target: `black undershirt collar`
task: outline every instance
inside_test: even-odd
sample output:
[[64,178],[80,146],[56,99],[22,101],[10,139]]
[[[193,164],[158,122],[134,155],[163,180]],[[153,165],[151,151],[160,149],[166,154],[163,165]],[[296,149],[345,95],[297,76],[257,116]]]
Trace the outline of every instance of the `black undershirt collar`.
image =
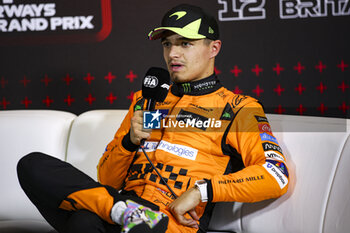
[[222,87],[222,85],[219,81],[215,74],[212,75],[208,77],[197,81],[182,83],[174,83],[171,87],[171,93],[175,95],[180,97],[184,95],[191,95],[196,96],[208,94],[214,92],[220,88]]

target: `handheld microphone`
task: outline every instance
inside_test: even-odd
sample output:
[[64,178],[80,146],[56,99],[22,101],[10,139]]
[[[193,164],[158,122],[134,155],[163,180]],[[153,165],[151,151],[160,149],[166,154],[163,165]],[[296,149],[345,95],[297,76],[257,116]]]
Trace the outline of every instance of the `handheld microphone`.
[[[143,80],[142,87],[142,95],[147,101],[147,105],[146,110],[153,111],[155,107],[156,102],[163,102],[167,96],[170,86],[170,75],[168,71],[162,68],[155,67],[151,67],[147,72]],[[142,151],[154,170],[162,181],[162,183],[166,185],[168,189],[172,194],[174,198],[178,197],[168,184],[166,180],[163,177],[150,159],[144,147],[145,139],[142,139],[139,147]],[[198,227],[202,232],[206,232],[199,224]],[[194,219],[190,213],[188,214]]]
[[170,75],[168,71],[162,68],[155,67],[151,67],[147,72],[143,80],[142,87],[142,95],[146,100],[147,98],[147,105],[146,110],[153,111],[155,107],[156,102],[163,102],[165,99],[168,93],[170,86]]
[[[147,105],[146,110],[151,111],[155,109],[156,102],[163,102],[167,96],[170,86],[169,87],[170,81],[170,75],[168,71],[162,68],[155,67],[151,67],[147,72],[143,80],[142,87],[142,95],[147,101]],[[145,139],[142,139],[139,147],[143,152],[145,156],[157,174],[172,193],[174,197],[178,197],[176,195],[164,179],[147,154],[144,147]]]

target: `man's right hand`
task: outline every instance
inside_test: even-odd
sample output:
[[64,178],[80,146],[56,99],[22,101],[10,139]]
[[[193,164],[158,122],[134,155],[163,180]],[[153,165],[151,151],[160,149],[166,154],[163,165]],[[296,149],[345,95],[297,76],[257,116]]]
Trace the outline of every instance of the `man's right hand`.
[[140,145],[142,139],[148,139],[150,136],[152,130],[150,129],[144,129],[143,126],[143,111],[139,110],[140,111],[135,111],[133,116],[131,119],[130,138],[132,143],[136,145]]

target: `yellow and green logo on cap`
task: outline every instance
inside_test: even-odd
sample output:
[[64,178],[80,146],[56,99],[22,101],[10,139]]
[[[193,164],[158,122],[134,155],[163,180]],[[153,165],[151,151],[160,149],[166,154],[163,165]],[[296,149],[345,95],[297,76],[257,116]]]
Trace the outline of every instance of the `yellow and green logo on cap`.
[[212,17],[204,12],[201,8],[194,6],[186,4],[182,4],[170,10],[163,18],[162,22],[162,26],[154,29],[148,35],[150,40],[155,40],[161,38],[163,31],[169,30],[178,34],[186,38],[193,39],[201,39],[208,38],[213,40],[218,39],[218,28],[216,20]]
[[186,11],[180,11],[176,12],[169,16],[169,18],[173,17],[174,16],[178,16],[176,20],[178,20],[185,16],[187,13]]

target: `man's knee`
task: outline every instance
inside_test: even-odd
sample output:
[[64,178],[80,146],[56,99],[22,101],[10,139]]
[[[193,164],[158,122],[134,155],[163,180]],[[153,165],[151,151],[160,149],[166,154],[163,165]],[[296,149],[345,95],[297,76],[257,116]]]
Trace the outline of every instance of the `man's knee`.
[[37,170],[36,168],[40,163],[45,156],[48,156],[44,154],[39,152],[33,152],[21,158],[17,164],[17,170],[18,178],[20,179],[23,177],[27,177],[28,175],[29,174]]
[[48,168],[49,169],[47,165],[47,161],[51,160],[54,158],[50,156],[39,152],[33,152],[21,158],[17,164],[17,173],[18,179],[23,189],[34,184],[42,183],[40,181],[47,175],[45,174]]

